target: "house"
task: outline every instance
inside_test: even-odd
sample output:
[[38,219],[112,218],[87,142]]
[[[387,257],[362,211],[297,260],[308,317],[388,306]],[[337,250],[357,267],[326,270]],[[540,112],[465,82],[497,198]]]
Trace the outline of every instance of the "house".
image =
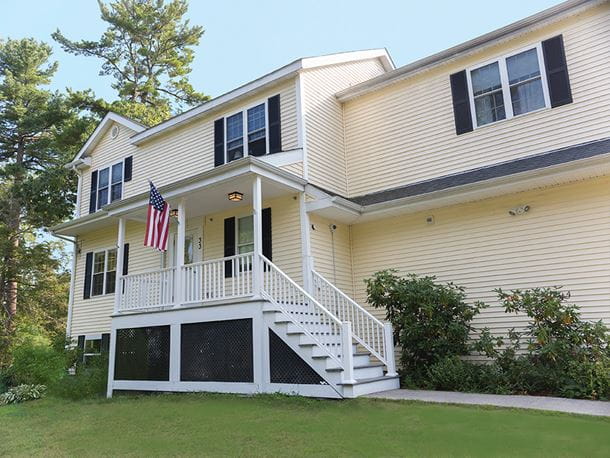
[[[213,391],[245,393],[278,391],[325,397],[351,397],[398,387],[391,325],[384,322],[384,312],[368,307],[363,280],[382,268],[430,275],[466,286],[469,299],[492,303],[475,322],[499,335],[525,324],[525,317],[506,315],[496,302],[492,289],[564,285],[587,319],[610,321],[610,2],[571,0],[493,32],[397,69],[385,49],[362,51],[301,59],[151,128],[109,112],[69,166],[79,177],[75,218],[52,229],[55,233],[76,238],[67,333],[90,357],[109,349],[109,396],[114,390]],[[163,254],[143,246],[150,178],[176,213],[172,218],[168,251]]]

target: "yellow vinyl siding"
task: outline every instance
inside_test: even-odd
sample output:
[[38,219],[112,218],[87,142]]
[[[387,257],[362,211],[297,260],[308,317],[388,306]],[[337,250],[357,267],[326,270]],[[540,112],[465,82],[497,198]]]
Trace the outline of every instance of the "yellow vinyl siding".
[[83,173],[81,208],[81,216],[88,214],[91,171],[111,165],[128,156],[133,155],[133,180],[124,185],[123,198],[127,198],[140,193],[148,191],[148,179],[152,180],[157,187],[163,186],[205,171],[214,168],[214,121],[219,118],[228,116],[254,103],[261,102],[274,95],[280,94],[281,127],[282,150],[297,149],[296,91],[294,78],[248,98],[240,103],[236,103],[169,132],[137,147],[129,143],[129,138],[136,133],[120,125],[120,133],[117,139],[111,139],[109,129],[91,154],[92,167]]
[[336,223],[337,228],[332,235],[330,229],[331,221],[316,215],[310,215],[310,222],[315,229],[310,229],[311,245],[311,250],[314,261],[314,269],[346,294],[353,298],[354,289],[353,285],[351,247],[351,229],[348,225]]
[[[522,34],[518,37],[388,86],[346,103],[344,107],[349,196],[355,196],[493,164],[610,136],[610,4],[606,4],[536,31]],[[522,115],[513,119],[487,125],[472,132],[457,136],[455,130],[449,74],[527,47],[557,34],[563,34],[567,62],[574,102],[565,106]]]
[[[296,282],[301,284],[302,280],[301,245],[298,201],[293,195],[269,200],[263,199],[263,208],[271,207],[272,231],[272,261]],[[231,210],[205,216],[204,224],[204,260],[224,258],[224,219],[231,217],[237,218],[252,214],[252,207],[244,205]]]
[[280,166],[280,168],[289,172],[301,178],[303,177],[303,163],[304,162],[301,161],[288,165]]
[[[111,320],[110,316],[113,312],[115,294],[110,294],[99,296],[93,296],[89,299],[83,299],[86,253],[115,248],[117,243],[118,228],[116,225],[109,228],[93,231],[78,239],[80,252],[77,256],[76,265],[75,285],[71,327],[69,331],[71,336],[109,331]],[[126,227],[125,242],[130,244],[129,251],[128,273],[135,273],[159,268],[161,264],[161,255],[150,248],[143,247],[144,224],[128,220]],[[122,266],[117,266],[118,274],[122,273]]]
[[[495,334],[505,334],[509,328],[523,326],[525,318],[503,313],[497,302],[493,288],[510,289],[560,285],[572,293],[571,301],[582,307],[582,317],[592,320],[604,319],[610,325],[610,178],[605,178],[526,192],[382,220],[354,225],[352,229],[354,276],[357,301],[365,304],[366,294],[363,280],[381,269],[396,268],[402,274],[434,275],[442,282],[451,281],[466,288],[469,301],[482,301],[492,305],[482,313],[475,323],[480,327],[488,326]],[[531,211],[515,217],[508,214],[509,208],[524,204],[531,205]],[[434,225],[427,224],[425,218],[434,215]],[[375,309],[376,316],[383,317],[384,311]]]
[[[85,217],[89,212],[90,195],[91,181],[91,172],[105,168],[117,163],[134,154],[136,147],[130,144],[130,137],[134,135],[135,131],[116,123],[112,123],[95,148],[91,158],[91,168],[82,172],[82,193],[80,201],[80,215]],[[134,194],[134,180],[123,184],[123,197],[127,197]],[[113,139],[111,135],[112,126],[119,126],[119,133],[117,137]]]
[[311,182],[331,191],[345,195],[347,191],[347,184],[343,124],[343,107],[336,99],[335,93],[350,86],[380,75],[385,71],[381,63],[377,58],[369,60],[335,65],[304,71],[301,75],[302,80],[305,117],[305,127],[307,150],[307,163],[309,178]]

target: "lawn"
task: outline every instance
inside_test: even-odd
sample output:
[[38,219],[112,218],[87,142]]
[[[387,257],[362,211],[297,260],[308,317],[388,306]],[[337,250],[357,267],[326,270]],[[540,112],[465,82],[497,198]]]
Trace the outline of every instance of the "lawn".
[[531,411],[360,399],[345,401],[330,401],[268,396],[250,398],[224,395],[192,395],[123,396],[108,400],[72,402],[48,399],[0,408],[0,456],[33,455],[57,456],[112,455],[150,456],[155,455],[251,455],[400,456],[610,456],[610,419]]

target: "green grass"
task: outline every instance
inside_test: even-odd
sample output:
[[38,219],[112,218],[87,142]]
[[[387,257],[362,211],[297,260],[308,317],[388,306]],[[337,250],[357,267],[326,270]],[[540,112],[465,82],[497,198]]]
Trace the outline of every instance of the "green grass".
[[370,400],[329,401],[275,396],[243,397],[224,395],[157,395],[74,402],[48,399],[0,408],[0,456],[35,455],[53,456],[130,455],[134,456],[185,455],[260,455],[389,456],[610,456],[610,423],[609,419],[532,411]]

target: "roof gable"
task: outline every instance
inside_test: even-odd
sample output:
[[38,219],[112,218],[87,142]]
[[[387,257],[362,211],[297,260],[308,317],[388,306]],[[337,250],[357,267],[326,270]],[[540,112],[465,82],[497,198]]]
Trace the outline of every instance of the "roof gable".
[[85,158],[89,156],[93,150],[103,138],[105,133],[109,130],[113,123],[119,124],[137,133],[144,131],[146,127],[128,118],[113,112],[108,112],[101,121],[72,161],[65,166],[69,168],[76,167],[83,164]]

